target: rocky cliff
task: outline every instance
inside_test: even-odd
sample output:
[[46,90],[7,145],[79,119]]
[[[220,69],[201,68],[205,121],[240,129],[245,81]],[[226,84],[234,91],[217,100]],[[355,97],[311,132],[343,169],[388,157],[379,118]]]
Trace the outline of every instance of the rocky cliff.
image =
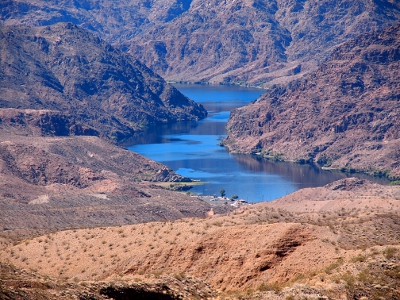
[[[184,96],[158,76],[136,60],[114,48],[88,32],[70,23],[62,23],[51,26],[30,28],[26,27],[0,27],[0,50],[2,55],[0,61],[0,108],[11,108],[37,110],[48,110],[62,112],[64,121],[55,126],[65,127],[60,134],[65,135],[72,133],[104,136],[116,140],[121,140],[143,126],[186,120],[200,119],[206,116],[206,110]],[[21,117],[16,117],[13,121],[21,123]],[[30,124],[41,124],[42,120]],[[10,126],[12,122],[1,122]]]
[[95,33],[109,42],[128,51],[160,75],[171,80],[220,82],[225,83],[267,85],[293,80],[312,70],[328,58],[336,46],[361,34],[381,29],[400,21],[400,5],[398,1],[384,0],[331,1],[325,0],[275,0],[271,1],[251,0],[227,0],[223,1],[193,0],[127,0],[115,2],[107,0],[96,1],[92,0],[62,1],[52,2],[41,0],[6,0],[0,6],[1,17],[7,25],[23,24],[36,26],[53,24],[59,22],[72,22]]
[[247,106],[233,111],[228,124],[229,137],[223,142],[230,150],[257,154],[292,160],[317,162],[326,167],[345,168],[352,171],[357,169],[373,173],[383,173],[395,177],[400,177],[400,135],[400,101],[400,24],[380,32],[363,35],[337,48],[330,59],[309,76],[292,84],[271,89],[258,100]]

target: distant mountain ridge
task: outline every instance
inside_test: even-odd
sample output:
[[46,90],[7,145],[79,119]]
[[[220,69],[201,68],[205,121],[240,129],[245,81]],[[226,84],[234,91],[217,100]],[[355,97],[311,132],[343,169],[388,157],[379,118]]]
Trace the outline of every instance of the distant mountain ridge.
[[350,171],[360,170],[374,174],[384,174],[395,179],[400,176],[400,23],[383,31],[363,35],[338,47],[329,60],[308,76],[292,84],[271,89],[255,102],[232,112],[227,127],[230,136],[223,143],[232,151],[257,153],[264,156],[273,156],[295,161],[313,161],[330,168],[344,168]]
[[313,70],[330,56],[335,47],[361,34],[379,30],[400,21],[400,2],[387,0],[337,0],[333,1],[301,0],[275,0],[271,1],[253,0],[146,0],[102,1],[84,0],[51,2],[42,0],[7,0],[0,5],[1,18],[6,25],[24,24],[31,26],[49,25],[59,22],[72,22],[95,33],[114,45],[128,51],[154,71],[169,80],[195,81],[230,84],[248,84],[264,86],[291,81]]
[[141,127],[184,120],[197,120],[205,117],[207,113],[205,109],[183,95],[157,75],[129,55],[122,53],[89,32],[70,23],[60,23],[52,26],[38,27],[5,26],[0,28],[0,50],[2,54],[0,61],[0,108],[19,108],[18,115],[25,114],[22,110],[51,110],[53,115],[56,111],[61,112],[65,119],[78,130],[66,128],[63,135],[68,135],[68,133],[98,135],[118,141],[128,137]]

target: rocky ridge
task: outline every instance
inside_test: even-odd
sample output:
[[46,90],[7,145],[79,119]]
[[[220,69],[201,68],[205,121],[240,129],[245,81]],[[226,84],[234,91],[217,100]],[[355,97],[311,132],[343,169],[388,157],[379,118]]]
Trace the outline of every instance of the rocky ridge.
[[197,81],[231,84],[248,84],[264,86],[293,80],[313,70],[328,58],[336,46],[361,34],[378,30],[400,21],[400,7],[398,1],[359,0],[355,1],[279,0],[270,1],[248,0],[211,1],[207,0],[150,0],[146,1],[128,0],[118,2],[85,0],[48,2],[43,0],[6,0],[0,7],[1,16],[6,25],[24,24],[30,26],[49,25],[60,22],[72,22],[83,28],[90,30],[114,45],[128,51],[160,75],[170,80]]
[[232,112],[227,126],[229,135],[223,144],[231,150],[257,154],[261,156],[303,162],[316,162],[325,167],[355,171],[359,170],[377,175],[384,175],[395,178],[400,176],[400,154],[399,150],[400,110],[399,101],[400,79],[400,24],[379,32],[362,35],[356,39],[337,48],[330,59],[307,77],[291,84],[270,89],[255,102]]
[[[62,135],[75,134],[97,135],[118,141],[128,137],[144,126],[152,126],[163,123],[204,118],[207,114],[206,110],[183,95],[143,65],[126,54],[122,53],[88,32],[70,23],[64,23],[51,26],[30,28],[26,27],[1,27],[0,36],[0,45],[2,56],[0,63],[2,72],[0,76],[0,108],[19,108],[20,112],[9,110],[0,114],[5,117],[13,112],[19,115],[11,119],[10,115],[0,126],[13,126],[13,123],[22,127],[26,118],[21,110],[48,110],[61,112],[62,117],[58,117],[57,124],[44,124],[43,116],[36,114],[39,119],[29,125],[42,124],[41,129],[45,131],[43,126],[60,126],[60,132],[54,132]],[[33,116],[31,111],[27,111],[32,120]]]

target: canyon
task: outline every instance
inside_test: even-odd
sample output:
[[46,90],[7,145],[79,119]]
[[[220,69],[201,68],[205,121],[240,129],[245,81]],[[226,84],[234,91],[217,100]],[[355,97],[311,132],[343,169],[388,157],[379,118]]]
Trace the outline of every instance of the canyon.
[[0,83],[0,225],[4,231],[18,232],[23,235],[70,227],[127,224],[159,220],[170,220],[191,216],[202,216],[211,209],[210,205],[186,195],[174,193],[153,184],[153,182],[190,182],[191,180],[175,174],[171,169],[125,149],[115,144],[145,127],[181,120],[197,120],[205,117],[207,113],[205,109],[183,95],[139,62],[115,49],[92,34],[69,23],[51,26],[30,28],[26,27],[0,27],[1,66]]
[[168,167],[121,147],[122,143],[144,128],[177,122],[201,120],[208,115],[205,109],[183,95],[164,80],[219,84],[251,85],[266,88],[265,94],[250,104],[232,111],[228,126],[228,137],[221,143],[232,152],[247,153],[266,159],[318,164],[323,168],[385,176],[393,180],[400,178],[399,112],[400,6],[398,1],[364,0],[351,1],[281,0],[268,1],[252,0],[145,0],[102,1],[82,0],[4,0],[0,7],[0,299],[277,299],[400,299],[400,186],[380,185],[364,179],[346,178],[321,187],[302,189],[271,202],[234,208],[229,205],[216,205],[193,195],[173,191],[173,186],[190,185],[192,180],[177,174]]

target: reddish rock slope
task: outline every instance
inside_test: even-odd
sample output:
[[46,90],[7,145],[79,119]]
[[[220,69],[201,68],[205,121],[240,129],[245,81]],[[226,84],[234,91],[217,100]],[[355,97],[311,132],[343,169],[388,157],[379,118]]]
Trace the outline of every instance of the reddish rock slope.
[[357,169],[374,173],[380,170],[386,174],[395,177],[400,177],[400,24],[381,32],[363,35],[352,41],[344,44],[335,50],[330,60],[320,66],[317,71],[304,79],[287,86],[272,88],[258,100],[248,106],[235,110],[231,115],[228,125],[229,137],[223,142],[231,151],[250,152],[292,160],[301,160],[318,162],[327,167]]
[[[6,232],[17,231],[27,232],[83,226],[118,225],[160,220],[171,220],[192,216],[202,216],[212,208],[208,203],[182,193],[173,192],[155,185],[151,182],[174,182],[187,180],[165,166],[132,152],[113,145],[97,137],[76,136],[72,137],[31,137],[3,134],[0,130],[0,231]],[[215,207],[216,212],[229,211],[230,207]]]
[[228,0],[224,1],[208,0],[126,0],[117,2],[106,0],[84,0],[51,2],[43,0],[6,0],[0,6],[2,18],[7,25],[23,24],[36,26],[49,25],[59,22],[71,22],[94,32],[114,45],[121,46],[165,78],[173,80],[218,82],[242,84],[247,83],[261,85],[276,82],[289,81],[316,68],[319,63],[326,60],[336,46],[363,33],[381,29],[400,21],[400,5],[398,1],[364,0],[351,1],[347,0],[275,0],[271,1],[249,0]]

